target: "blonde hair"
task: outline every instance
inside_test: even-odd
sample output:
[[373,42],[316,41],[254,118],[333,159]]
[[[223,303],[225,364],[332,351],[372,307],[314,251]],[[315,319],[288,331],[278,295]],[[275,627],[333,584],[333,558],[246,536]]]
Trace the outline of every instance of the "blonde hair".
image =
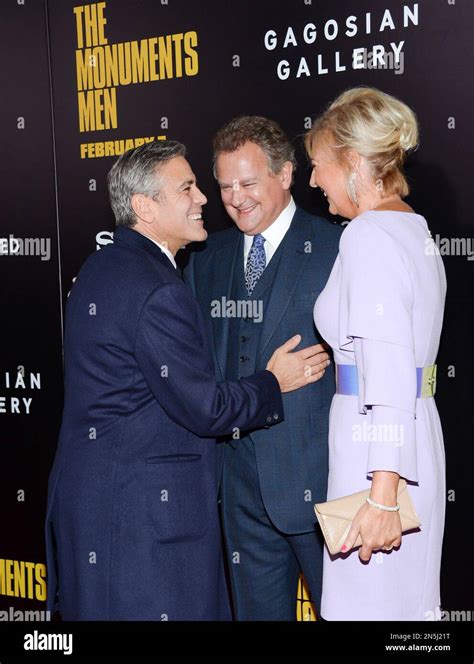
[[305,137],[305,147],[309,155],[317,135],[325,134],[331,139],[328,143],[338,156],[340,163],[348,151],[353,150],[366,158],[371,165],[374,181],[382,181],[384,193],[388,195],[397,194],[404,198],[409,192],[409,187],[402,170],[407,152],[417,147],[419,135],[417,119],[414,112],[404,103],[392,96],[373,88],[359,87],[348,90],[339,96],[315,122]]

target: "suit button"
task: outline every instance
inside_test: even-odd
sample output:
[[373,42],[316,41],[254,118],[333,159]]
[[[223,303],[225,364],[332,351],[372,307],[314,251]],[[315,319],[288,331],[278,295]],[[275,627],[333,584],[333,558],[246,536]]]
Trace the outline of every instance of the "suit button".
[[279,417],[277,412],[274,412],[273,417],[274,420],[278,420]]
[[241,343],[245,343],[248,339],[248,337],[244,336],[240,336],[240,341]]
[[249,360],[249,358],[245,356],[240,356],[239,360],[241,364],[242,363],[243,363]]
[[270,423],[272,420],[271,416],[267,416],[266,421]]

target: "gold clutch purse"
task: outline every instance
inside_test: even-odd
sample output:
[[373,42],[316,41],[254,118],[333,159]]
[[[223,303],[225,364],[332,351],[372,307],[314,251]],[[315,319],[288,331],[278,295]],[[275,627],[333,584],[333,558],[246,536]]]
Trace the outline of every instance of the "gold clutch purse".
[[[320,525],[328,548],[332,556],[339,553],[348,533],[355,515],[365,502],[370,493],[370,488],[362,491],[323,503],[317,504],[314,507],[317,518]],[[420,523],[407,488],[406,480],[400,479],[398,489],[398,502],[400,506],[399,514],[403,532],[421,527]],[[361,546],[362,542],[359,535],[353,548]]]

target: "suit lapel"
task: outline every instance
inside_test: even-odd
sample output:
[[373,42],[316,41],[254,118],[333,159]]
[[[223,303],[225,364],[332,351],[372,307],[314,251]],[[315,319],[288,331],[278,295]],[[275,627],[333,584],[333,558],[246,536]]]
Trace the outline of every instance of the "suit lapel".
[[[212,290],[212,299],[221,302],[225,312],[226,303],[232,298],[232,294],[233,276],[235,271],[243,269],[243,234],[237,231],[234,238],[216,251],[215,260],[216,270]],[[212,317],[213,335],[217,360],[223,377],[226,377],[228,350],[229,326],[229,319],[225,314],[222,317]]]
[[297,208],[290,227],[282,242],[280,260],[271,289],[263,320],[262,329],[257,357],[260,358],[264,352],[280,321],[289,305],[292,296],[298,285],[298,282],[310,256],[310,251],[315,251],[313,232],[312,228]]

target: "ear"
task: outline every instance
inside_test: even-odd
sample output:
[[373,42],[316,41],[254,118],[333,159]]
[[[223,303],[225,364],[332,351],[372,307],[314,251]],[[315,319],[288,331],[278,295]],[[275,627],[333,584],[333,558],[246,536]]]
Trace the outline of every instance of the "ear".
[[291,188],[292,179],[293,171],[293,163],[287,160],[283,165],[278,175],[282,183],[284,189],[287,190]]
[[153,220],[155,212],[152,206],[152,199],[144,194],[134,194],[131,198],[131,206],[137,218],[147,223],[151,223]]
[[361,155],[357,152],[354,150],[349,150],[346,154],[346,158],[349,166],[351,170],[358,170],[361,164]]

